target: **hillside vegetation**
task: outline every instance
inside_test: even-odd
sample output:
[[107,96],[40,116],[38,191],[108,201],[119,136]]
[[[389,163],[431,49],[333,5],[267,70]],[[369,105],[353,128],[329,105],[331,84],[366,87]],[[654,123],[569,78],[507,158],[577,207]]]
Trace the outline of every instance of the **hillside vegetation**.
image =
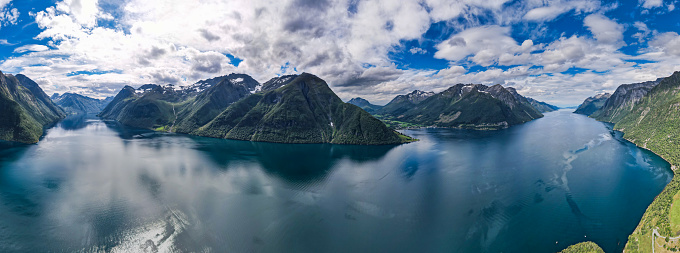
[[137,89],[126,86],[99,115],[104,118],[113,119],[127,125],[161,131],[169,131],[211,137],[255,141],[291,143],[326,143],[371,145],[396,144],[413,141],[410,137],[405,136],[389,128],[385,124],[357,106],[343,102],[328,86],[326,82],[313,75],[305,73],[300,75],[292,75],[276,77],[261,85],[249,76],[238,74],[202,81],[192,86],[180,89],[155,85],[145,85]]
[[458,84],[438,94],[416,91],[406,95],[398,96],[385,106],[374,113],[378,117],[392,126],[403,127],[423,126],[430,127],[464,128],[471,129],[489,130],[506,128],[510,126],[523,123],[543,116],[536,107],[534,107],[528,99],[520,95],[512,88],[505,88],[500,85],[488,86],[477,84]]
[[65,117],[63,110],[53,103],[38,85],[27,77],[20,75],[15,76],[11,75],[6,75],[0,72],[0,140],[28,143],[36,143],[42,135],[45,127]]

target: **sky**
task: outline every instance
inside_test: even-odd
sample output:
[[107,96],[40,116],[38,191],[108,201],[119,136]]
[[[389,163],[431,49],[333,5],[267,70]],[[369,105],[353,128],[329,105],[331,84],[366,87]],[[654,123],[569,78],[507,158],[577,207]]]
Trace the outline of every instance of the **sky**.
[[195,0],[0,0],[0,72],[15,74],[22,73],[35,80],[48,94],[70,92],[101,98],[114,95],[125,85],[136,87],[146,83],[185,85],[201,80],[232,73],[246,73],[262,83],[276,76],[307,72],[322,77],[343,100],[359,96],[377,104],[385,104],[395,96],[417,90],[438,92],[458,83],[500,84],[515,88],[523,95],[561,106],[578,105],[587,97],[604,92],[613,92],[619,84],[640,82],[668,76],[680,69],[680,0],[575,1],[543,0]]

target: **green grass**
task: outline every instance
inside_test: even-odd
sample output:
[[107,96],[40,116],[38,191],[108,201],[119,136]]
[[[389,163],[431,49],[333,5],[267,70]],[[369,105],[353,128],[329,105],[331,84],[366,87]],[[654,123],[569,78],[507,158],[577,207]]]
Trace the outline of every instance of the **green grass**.
[[604,253],[603,249],[601,249],[598,245],[593,242],[584,242],[569,246],[568,248],[560,252],[563,253]]
[[406,135],[400,133],[395,131],[395,133],[399,136],[403,143],[406,143],[419,141],[419,139],[416,139]]
[[426,126],[419,124],[401,121],[395,120],[390,116],[380,115],[373,115],[373,116],[381,121],[388,127],[392,129],[398,130],[405,129],[409,129],[426,127]]
[[670,214],[670,221],[671,231],[676,235],[680,233],[680,194],[676,193],[676,195],[674,195],[673,200],[671,207]]

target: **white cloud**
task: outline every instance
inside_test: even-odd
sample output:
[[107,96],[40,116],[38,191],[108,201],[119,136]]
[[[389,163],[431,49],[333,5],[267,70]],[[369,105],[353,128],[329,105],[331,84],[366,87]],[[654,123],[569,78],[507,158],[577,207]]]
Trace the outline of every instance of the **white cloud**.
[[15,49],[14,52],[15,53],[34,52],[46,51],[49,50],[49,47],[42,45],[33,44],[29,44],[27,45],[21,46]]
[[[511,36],[519,23],[549,21],[567,13],[581,14],[607,13],[598,1],[529,0],[520,2],[503,0],[478,1],[420,0],[251,0],[190,1],[174,0],[125,0],[116,10],[102,9],[98,0],[62,0],[54,6],[35,13],[36,24],[43,30],[35,39],[48,41],[40,50],[26,50],[22,55],[0,60],[0,69],[12,73],[22,72],[39,81],[48,93],[69,91],[98,96],[114,95],[123,85],[137,85],[145,83],[172,83],[181,85],[233,72],[250,74],[260,82],[279,74],[311,72],[328,81],[342,98],[348,98],[360,95],[376,102],[386,102],[395,96],[415,89],[440,91],[458,82],[512,85],[528,95],[564,104],[571,100],[580,101],[597,90],[609,89],[606,85],[629,79],[638,79],[667,74],[675,66],[677,33],[660,37],[643,24],[633,24],[641,41],[650,39],[650,48],[642,57],[646,59],[663,59],[663,63],[635,66],[625,60],[633,58],[618,51],[622,44],[623,26],[599,14],[588,15],[583,24],[594,36],[567,36],[540,44],[530,39],[518,41]],[[426,48],[405,48],[402,42],[414,40],[420,42],[432,23],[444,21],[453,34],[436,45],[435,58],[449,60],[449,67],[442,70],[397,69],[389,54],[396,50],[405,50],[413,54],[425,53]],[[488,70],[468,73],[466,67],[476,65],[488,66]],[[244,60],[237,67],[233,66],[225,54],[230,54]],[[560,74],[571,68],[582,68],[587,70],[576,75]],[[105,74],[66,76],[79,71],[90,71]],[[97,26],[103,20],[112,20],[115,28]],[[491,25],[481,26],[479,17],[483,17]],[[495,66],[513,66],[507,70]],[[545,29],[540,22],[537,29]]]
[[8,5],[12,0],[0,0],[0,9],[1,9]]
[[637,38],[639,42],[643,42],[651,33],[651,31],[646,24],[643,23],[639,21],[637,21],[632,25],[639,31],[631,36],[634,38]]
[[528,11],[523,17],[524,20],[533,21],[543,22],[553,20],[559,16],[563,14],[573,10],[577,12],[577,13],[584,12],[588,13],[597,10],[600,6],[600,2],[595,1],[586,0],[588,1],[570,1],[566,2],[558,1],[547,1],[547,5],[535,8]]
[[101,16],[108,17],[104,14],[100,14],[100,11],[98,5],[98,0],[65,0],[62,2],[58,2],[56,8],[58,10],[65,13],[69,13],[75,22],[86,27],[95,27],[97,18]]
[[20,14],[18,10],[19,9],[13,8],[6,7],[8,8],[1,7],[2,2],[1,4],[0,2],[0,27],[8,25],[13,25],[17,23]]
[[624,27],[616,22],[600,14],[591,14],[584,19],[584,24],[599,42],[612,44],[617,43],[621,43],[623,39],[623,33]]
[[436,46],[437,51],[434,56],[438,58],[456,62],[463,60],[470,56],[469,60],[482,66],[487,66],[495,64],[510,65],[524,64],[529,58],[528,54],[533,48],[533,42],[528,40],[519,45],[513,38],[509,36],[510,28],[498,26],[482,26],[468,29],[454,35]]
[[423,54],[427,53],[427,50],[426,50],[422,48],[414,47],[409,50],[409,52],[412,54]]
[[570,9],[560,6],[549,6],[547,7],[541,7],[533,9],[528,12],[524,15],[524,20],[539,21],[543,21],[552,20],[564,13],[570,10]]
[[663,52],[666,56],[670,56],[679,57],[680,55],[680,35],[674,32],[663,33],[658,35],[649,42],[649,45],[653,47],[659,51],[659,52]]
[[660,7],[663,5],[663,1],[661,0],[639,0],[639,1],[643,8],[647,8],[648,9],[656,7]]

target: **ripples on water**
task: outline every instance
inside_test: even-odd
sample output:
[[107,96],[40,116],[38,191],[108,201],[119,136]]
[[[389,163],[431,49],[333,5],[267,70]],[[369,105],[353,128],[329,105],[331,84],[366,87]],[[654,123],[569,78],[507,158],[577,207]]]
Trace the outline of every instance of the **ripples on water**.
[[608,251],[621,251],[628,235],[635,227],[646,207],[671,179],[669,165],[658,157],[625,141],[607,125],[566,111],[559,111],[523,125],[500,131],[475,131],[444,129],[411,130],[406,133],[422,141],[398,146],[358,146],[322,144],[300,145],[245,142],[152,132],[124,127],[116,123],[83,116],[70,117],[49,131],[40,144],[28,146],[0,143],[0,252],[79,251],[144,252],[460,252],[554,252],[580,241],[593,240]]

